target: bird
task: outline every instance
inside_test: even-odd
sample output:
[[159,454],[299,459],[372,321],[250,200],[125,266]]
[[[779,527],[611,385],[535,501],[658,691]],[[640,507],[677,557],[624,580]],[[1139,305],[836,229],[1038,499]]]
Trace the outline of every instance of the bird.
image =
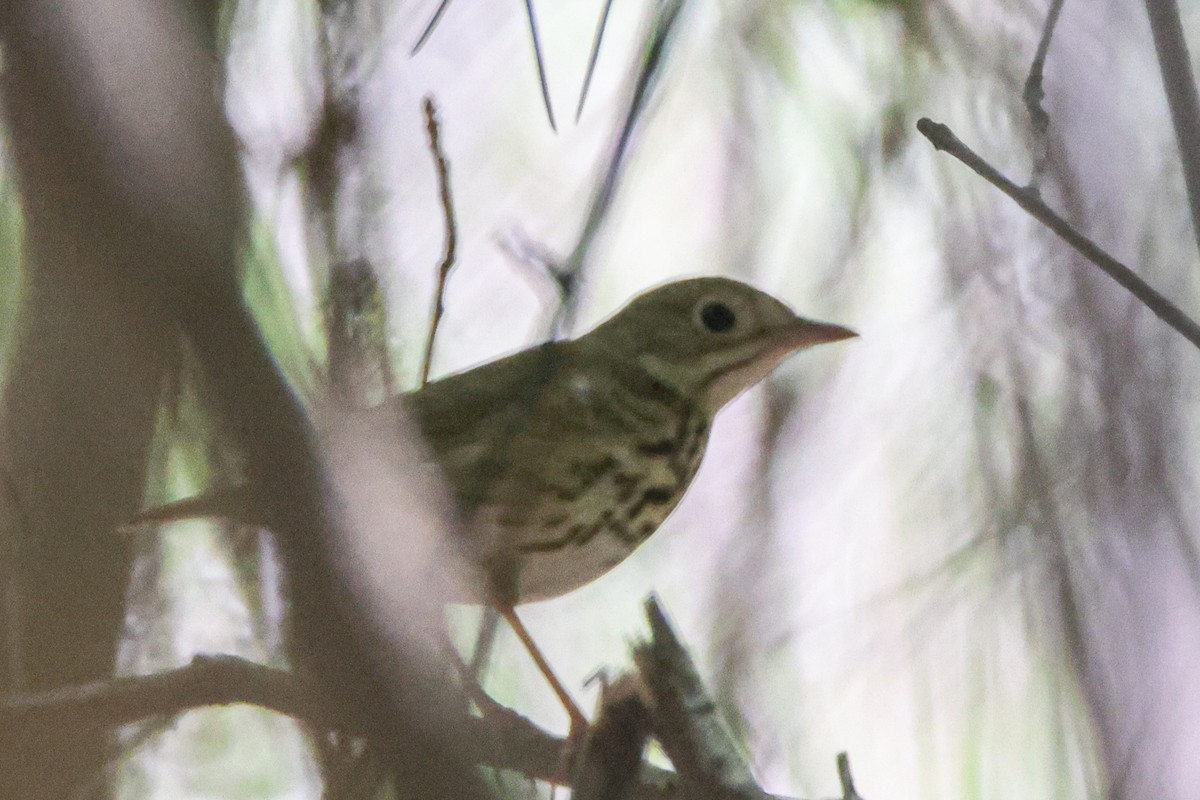
[[[801,318],[780,300],[743,282],[723,276],[675,280],[644,292],[588,332],[574,339],[547,342],[433,381],[365,411],[383,425],[403,412],[416,423],[456,502],[465,549],[485,579],[475,596],[456,599],[493,604],[525,645],[571,717],[572,729],[587,723],[515,614],[515,605],[558,597],[593,581],[621,563],[660,527],[684,496],[700,466],[716,414],[733,399],[765,378],[788,356],[811,347],[857,336],[848,327]],[[138,522],[162,521],[213,511],[203,495],[142,513]],[[248,498],[234,491],[214,500],[229,515],[247,520]]]

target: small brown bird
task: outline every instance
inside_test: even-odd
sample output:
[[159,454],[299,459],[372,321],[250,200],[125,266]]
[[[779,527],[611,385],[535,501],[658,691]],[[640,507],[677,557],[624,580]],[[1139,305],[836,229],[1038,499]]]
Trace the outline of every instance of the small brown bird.
[[[597,327],[577,339],[543,344],[433,382],[368,411],[392,419],[398,404],[414,418],[455,496],[468,546],[487,579],[482,596],[463,600],[494,603],[529,649],[578,726],[583,719],[512,611],[518,603],[557,597],[594,580],[621,562],[657,529],[682,498],[699,467],[716,413],[735,397],[764,378],[788,355],[802,349],[855,336],[847,328],[803,319],[769,295],[732,279],[712,277],[676,281],[645,292]],[[160,521],[216,511],[198,498],[147,512],[139,521]],[[227,495],[220,508],[236,506]]]
[[[847,328],[802,319],[777,300],[743,283],[724,278],[699,278],[670,283],[642,294],[598,327],[575,340],[547,343],[430,383],[396,399],[414,418],[439,463],[466,519],[483,516],[485,540],[473,543],[491,578],[493,596],[514,604],[557,597],[594,580],[618,564],[657,529],[682,498],[699,467],[715,414],[733,398],[762,379],[788,354],[807,347],[854,336]],[[373,413],[393,414],[390,402]]]

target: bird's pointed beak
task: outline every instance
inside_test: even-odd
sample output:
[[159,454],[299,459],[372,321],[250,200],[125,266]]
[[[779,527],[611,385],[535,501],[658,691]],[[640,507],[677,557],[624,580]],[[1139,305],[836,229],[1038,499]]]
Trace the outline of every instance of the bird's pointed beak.
[[782,361],[799,350],[825,343],[834,342],[858,336],[856,332],[844,327],[797,317],[782,324],[766,334],[765,338],[756,340],[755,352],[752,356],[716,374],[706,389],[706,406],[714,413],[743,391],[763,379]]
[[859,336],[855,331],[839,325],[798,318],[780,331],[779,338],[780,348],[788,352],[821,344],[835,342]]

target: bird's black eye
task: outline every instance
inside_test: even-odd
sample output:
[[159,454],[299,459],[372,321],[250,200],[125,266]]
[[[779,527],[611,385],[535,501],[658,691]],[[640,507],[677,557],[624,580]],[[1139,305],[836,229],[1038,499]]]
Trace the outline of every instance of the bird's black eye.
[[729,331],[736,325],[736,316],[733,310],[726,304],[719,302],[710,302],[703,307],[700,312],[700,320],[706,329],[714,333],[724,333]]

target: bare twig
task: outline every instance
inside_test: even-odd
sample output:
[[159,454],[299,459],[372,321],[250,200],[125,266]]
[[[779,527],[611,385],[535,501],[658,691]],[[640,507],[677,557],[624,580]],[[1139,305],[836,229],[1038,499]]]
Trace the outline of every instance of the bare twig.
[[425,385],[428,380],[437,333],[444,311],[444,296],[447,280],[456,258],[457,229],[449,180],[449,168],[441,147],[439,126],[436,107],[431,95],[424,98],[424,109],[431,153],[433,157],[438,178],[440,199],[445,222],[445,248],[443,258],[439,266],[432,319],[421,370],[420,385]]
[[1146,0],[1146,6],[1167,100],[1171,111],[1192,217],[1194,234],[1200,244],[1200,101],[1183,30],[1177,0]]
[[839,779],[843,792],[843,800],[863,800],[857,791],[854,784],[847,753],[843,752],[838,754],[836,760]]
[[551,130],[557,131],[556,124],[549,92],[544,60],[534,9],[531,0],[525,0],[525,5],[540,87]]
[[1065,242],[1107,274],[1132,294],[1157,316],[1183,336],[1196,347],[1200,349],[1200,326],[1177,306],[1149,285],[1128,267],[1111,256],[1094,242],[1076,230],[1046,205],[1035,192],[1019,187],[989,164],[960,140],[946,125],[923,118],[917,122],[918,131],[927,137],[936,149],[945,151],[959,160],[1011,198],[1024,210],[1055,233]]
[[[525,0],[525,6],[531,38],[540,88],[549,123],[552,130],[557,130],[556,123],[549,94],[548,83],[545,67],[545,62],[535,15],[531,0]],[[410,56],[415,56],[425,45],[440,22],[451,0],[442,0],[410,51]]]
[[6,697],[0,704],[0,723],[20,728],[42,717],[51,716],[65,726],[85,724],[96,727],[115,727],[154,717],[169,716],[200,706],[248,703],[311,722],[322,727],[335,727],[337,722],[330,707],[319,704],[322,693],[305,689],[292,673],[233,656],[196,656],[188,666],[149,675],[121,677],[48,691]]
[[1049,146],[1047,134],[1050,123],[1050,117],[1040,104],[1044,98],[1043,82],[1045,61],[1053,34],[1064,0],[1052,0],[1042,32],[1023,91],[1023,98],[1030,117],[1034,136],[1034,154],[1029,187],[1036,191],[1039,185],[1048,160]]
[[[619,180],[629,157],[631,141],[645,110],[652,90],[666,61],[664,57],[673,38],[685,0],[662,0],[653,19],[643,60],[635,80],[633,89],[620,127],[590,203],[574,249],[556,270],[560,280],[570,280],[579,273],[589,254],[595,239],[611,207]],[[575,314],[573,304],[565,303],[555,321],[555,332],[568,330]]]
[[613,0],[606,0],[597,28],[578,102],[575,118],[576,123],[580,119],[592,79],[598,58],[599,51],[606,27]]
[[[187,666],[152,675],[124,677],[37,693],[0,698],[0,730],[28,730],[35,722],[47,730],[65,731],[76,725],[99,730],[154,717],[169,717],[202,706],[248,703],[299,719],[323,730],[336,729],[352,735],[360,733],[361,716],[343,714],[340,707],[320,701],[322,694],[300,675],[231,656],[198,656]],[[561,781],[565,740],[546,732],[513,710],[490,702],[483,717],[468,720],[465,745],[477,763],[514,771],[540,780]],[[682,796],[676,773],[642,762],[631,797],[635,800],[673,800]],[[762,795],[763,800],[790,800],[780,796]]]
[[409,54],[415,56],[425,44],[440,21],[451,0],[442,0],[411,50]]

